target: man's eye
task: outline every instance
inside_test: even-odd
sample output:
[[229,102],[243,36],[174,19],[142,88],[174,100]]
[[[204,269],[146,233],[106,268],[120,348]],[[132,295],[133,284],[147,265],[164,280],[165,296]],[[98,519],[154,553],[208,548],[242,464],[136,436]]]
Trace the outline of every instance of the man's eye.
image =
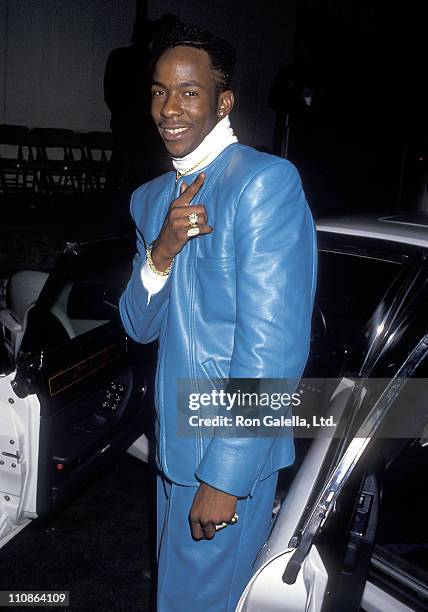
[[197,92],[193,91],[187,91],[185,94],[185,95],[190,96],[197,96],[198,94]]
[[152,96],[160,96],[164,95],[165,92],[162,90],[153,90],[152,92]]

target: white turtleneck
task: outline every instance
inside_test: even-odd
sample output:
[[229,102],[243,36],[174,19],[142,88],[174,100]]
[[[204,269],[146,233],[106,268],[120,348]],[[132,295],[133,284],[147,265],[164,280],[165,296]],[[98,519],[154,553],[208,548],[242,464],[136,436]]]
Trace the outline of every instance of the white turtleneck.
[[[236,137],[230,124],[229,115],[219,121],[195,150],[181,158],[171,158],[174,167],[181,175],[192,168],[195,172],[202,170],[206,167],[229,145],[239,141]],[[162,289],[168,277],[155,274],[150,268],[146,260],[141,270],[141,278],[144,286],[148,293],[147,304],[149,304],[151,297]],[[201,162],[199,166],[198,161]]]

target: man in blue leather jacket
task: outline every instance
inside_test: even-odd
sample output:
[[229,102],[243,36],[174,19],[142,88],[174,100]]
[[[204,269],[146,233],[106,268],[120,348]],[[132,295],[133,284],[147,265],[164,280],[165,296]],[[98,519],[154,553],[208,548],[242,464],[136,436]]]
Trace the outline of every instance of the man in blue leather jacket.
[[152,116],[176,170],[137,188],[131,199],[131,212],[136,226],[138,251],[132,276],[120,302],[121,319],[130,337],[143,344],[159,338],[156,386],[158,489],[158,609],[164,612],[175,610],[233,611],[251,574],[252,565],[268,534],[278,470],[294,462],[294,448],[291,432],[258,437],[204,436],[196,427],[193,437],[178,434],[178,380],[211,380],[221,378],[245,378],[298,380],[303,372],[308,352],[316,273],[316,243],[313,223],[296,169],[287,161],[239,144],[228,120],[235,100],[230,87],[234,58],[229,44],[201,29],[181,24],[155,43],[152,91]]

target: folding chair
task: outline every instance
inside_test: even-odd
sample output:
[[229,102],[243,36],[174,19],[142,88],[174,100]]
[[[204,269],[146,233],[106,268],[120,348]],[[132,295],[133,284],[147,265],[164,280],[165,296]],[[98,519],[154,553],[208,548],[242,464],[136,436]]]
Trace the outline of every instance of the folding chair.
[[37,188],[39,192],[54,194],[78,193],[83,191],[83,178],[85,155],[84,147],[79,134],[67,129],[47,128],[33,128],[31,132],[37,140],[37,155],[34,163],[37,173]]
[[4,193],[14,193],[29,192],[33,191],[35,178],[33,165],[35,153],[35,146],[34,139],[29,130],[26,126],[4,124],[0,126],[0,190]]
[[85,146],[86,169],[85,174],[85,190],[90,191],[98,191],[105,188],[108,176],[111,171],[112,138],[110,132],[99,132],[93,131],[82,135],[84,140]]

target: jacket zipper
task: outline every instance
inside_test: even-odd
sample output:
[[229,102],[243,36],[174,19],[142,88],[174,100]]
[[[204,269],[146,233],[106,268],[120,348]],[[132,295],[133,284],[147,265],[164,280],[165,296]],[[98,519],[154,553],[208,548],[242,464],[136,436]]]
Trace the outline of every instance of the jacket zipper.
[[[163,385],[164,375],[164,358],[166,347],[165,337],[167,325],[165,325],[162,336],[159,340],[161,341],[162,351],[158,358],[158,370],[156,374],[157,383],[155,402],[159,407],[159,441],[158,445],[159,461],[160,468],[166,473],[168,473],[166,446],[166,432],[165,411]],[[169,200],[170,202],[178,196],[179,192],[179,186],[175,182],[175,176],[174,179],[174,183]]]
[[[192,394],[198,392],[196,382],[197,376],[195,364],[195,345],[194,341],[195,331],[195,314],[194,307],[196,263],[197,248],[198,244],[197,240],[191,240],[189,245],[190,249],[189,258],[190,256],[190,269],[191,273],[190,278],[190,298],[189,343],[189,361],[191,376],[190,387],[191,385]],[[198,466],[201,461],[203,456],[203,452],[201,428],[199,426],[195,428],[196,437],[196,462]]]

